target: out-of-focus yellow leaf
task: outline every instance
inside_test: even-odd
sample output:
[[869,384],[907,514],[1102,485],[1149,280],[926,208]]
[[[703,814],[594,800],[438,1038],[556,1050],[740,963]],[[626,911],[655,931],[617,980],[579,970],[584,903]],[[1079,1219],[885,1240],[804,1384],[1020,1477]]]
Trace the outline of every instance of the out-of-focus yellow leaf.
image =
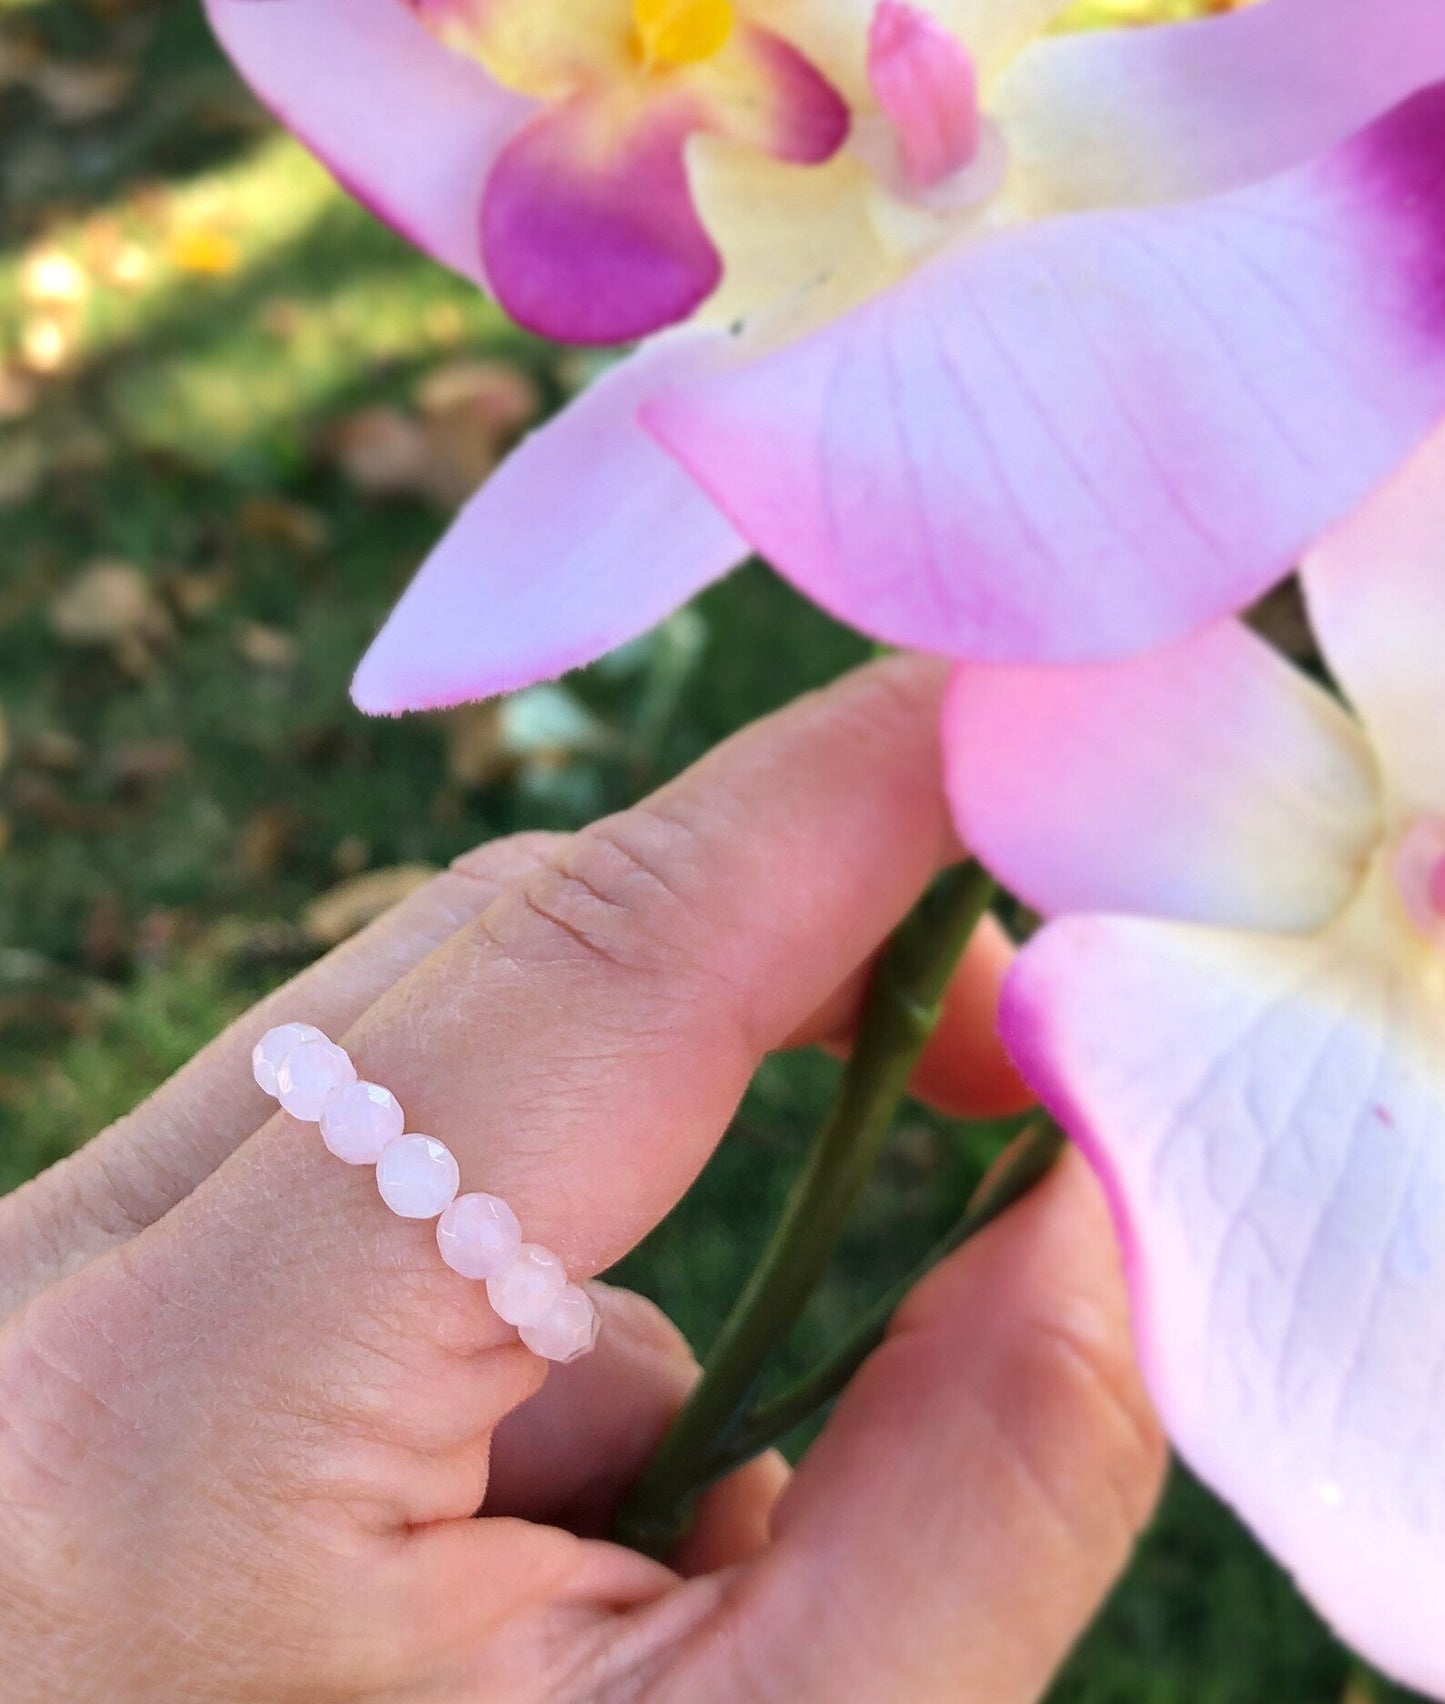
[[213,228],[192,227],[180,229],[171,236],[168,246],[168,256],[174,266],[183,271],[199,275],[222,277],[230,275],[237,269],[240,259],[239,247],[230,236]]

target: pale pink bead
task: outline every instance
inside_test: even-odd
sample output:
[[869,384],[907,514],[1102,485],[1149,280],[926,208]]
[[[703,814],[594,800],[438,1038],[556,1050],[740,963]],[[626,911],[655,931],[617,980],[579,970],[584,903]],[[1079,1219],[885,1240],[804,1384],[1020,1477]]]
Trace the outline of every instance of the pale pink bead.
[[902,0],[880,0],[870,28],[868,66],[871,87],[896,136],[905,177],[912,189],[923,191],[939,185],[967,167],[977,154],[982,134],[977,71],[971,57],[956,37],[922,8]]
[[522,1243],[521,1227],[511,1208],[499,1198],[483,1193],[469,1193],[458,1197],[443,1213],[437,1227],[438,1246],[445,1263],[464,1277],[477,1280],[491,1279],[502,1273],[516,1258]]
[[568,1284],[546,1315],[535,1324],[522,1326],[519,1330],[520,1341],[535,1354],[549,1361],[564,1364],[580,1359],[595,1347],[600,1326],[600,1317],[586,1291],[574,1284]]
[[560,1298],[567,1287],[565,1270],[559,1258],[538,1244],[522,1244],[515,1258],[502,1272],[487,1281],[488,1297],[494,1310],[502,1320],[517,1327],[536,1324],[543,1320]]
[[325,1040],[323,1033],[314,1026],[300,1023],[288,1023],[273,1028],[265,1033],[252,1050],[253,1076],[258,1086],[268,1095],[276,1097],[278,1093],[277,1073],[287,1054],[295,1047],[306,1041]]
[[429,1136],[412,1134],[399,1137],[387,1144],[377,1164],[377,1185],[383,1200],[392,1211],[404,1218],[422,1220],[436,1217],[448,1207],[457,1195],[460,1179],[458,1163],[445,1144]]
[[381,1085],[359,1080],[337,1090],[325,1104],[320,1117],[321,1135],[328,1150],[339,1159],[354,1165],[376,1164],[389,1143],[403,1134],[405,1121],[402,1107],[394,1095]]
[[287,1051],[277,1070],[277,1096],[285,1110],[300,1121],[313,1122],[318,1120],[327,1101],[332,1094],[356,1080],[357,1073],[347,1053],[340,1047],[322,1037],[303,1041]]

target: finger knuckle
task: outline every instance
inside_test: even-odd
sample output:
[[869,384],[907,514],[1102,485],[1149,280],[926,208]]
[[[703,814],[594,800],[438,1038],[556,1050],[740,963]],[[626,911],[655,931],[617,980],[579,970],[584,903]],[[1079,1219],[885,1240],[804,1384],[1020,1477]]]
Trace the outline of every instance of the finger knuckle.
[[539,933],[544,956],[579,957],[597,966],[632,974],[673,970],[686,959],[699,917],[693,897],[698,850],[694,830],[684,821],[652,806],[643,806],[595,824],[566,844],[519,886],[509,926],[489,918],[491,928],[507,928],[509,949],[535,955]]

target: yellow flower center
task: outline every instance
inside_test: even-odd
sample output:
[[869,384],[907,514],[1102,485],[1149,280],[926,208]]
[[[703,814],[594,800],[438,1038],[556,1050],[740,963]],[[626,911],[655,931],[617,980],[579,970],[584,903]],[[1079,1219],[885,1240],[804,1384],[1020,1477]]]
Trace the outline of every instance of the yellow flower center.
[[734,0],[633,0],[633,18],[640,55],[648,69],[691,66],[711,59],[727,45],[738,22]]

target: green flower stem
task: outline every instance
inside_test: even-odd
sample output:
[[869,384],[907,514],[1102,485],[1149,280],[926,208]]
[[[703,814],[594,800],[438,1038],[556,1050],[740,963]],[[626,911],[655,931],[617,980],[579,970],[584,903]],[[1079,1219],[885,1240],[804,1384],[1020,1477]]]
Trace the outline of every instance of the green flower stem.
[[885,1337],[892,1317],[917,1284],[937,1265],[983,1231],[1027,1195],[1051,1172],[1067,1140],[1052,1120],[1044,1119],[1030,1126],[1004,1154],[998,1166],[988,1176],[956,1225],[909,1275],[898,1283],[817,1368],[786,1392],[744,1415],[708,1462],[708,1481],[720,1478],[772,1446],[838,1396]]
[[943,995],[960,956],[995,895],[994,882],[972,861],[945,874],[895,934],[878,965],[836,1099],[815,1140],[767,1250],[712,1349],[699,1382],[614,1524],[612,1537],[650,1555],[667,1556],[686,1531],[695,1494],[712,1478],[711,1464],[751,1400],[768,1359],[794,1325],[830,1261],[855,1201],[875,1167],[918,1059],[938,1023]]

